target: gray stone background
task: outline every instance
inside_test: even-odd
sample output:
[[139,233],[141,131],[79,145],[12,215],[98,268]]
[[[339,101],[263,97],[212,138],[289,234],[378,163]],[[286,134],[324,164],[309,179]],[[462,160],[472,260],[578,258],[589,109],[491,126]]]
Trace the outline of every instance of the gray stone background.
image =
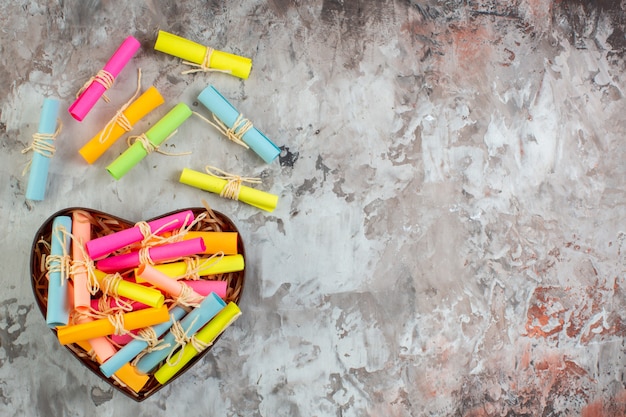
[[[32,416],[211,415],[242,416],[548,416],[567,415],[610,416],[626,414],[626,390],[624,385],[626,188],[625,16],[623,2],[523,0],[504,1],[288,0],[228,2],[208,1],[14,1],[0,3],[0,217],[4,229],[0,235],[0,415]],[[195,368],[142,404],[134,403],[82,368],[55,340],[35,305],[29,282],[29,249],[37,227],[56,210],[72,206],[91,207],[136,221],[181,208],[200,205],[202,198],[235,221],[247,245],[247,282],[241,304],[244,315]],[[125,147],[123,139],[91,167],[76,152],[133,92],[138,68],[143,70],[143,88],[155,84],[167,102],[135,127],[142,131],[180,100],[202,112],[194,97],[212,83],[284,151],[271,165],[222,138],[199,120],[188,120],[164,148],[170,151],[194,151],[178,158],[152,154],[118,182],[103,170]],[[36,203],[24,200],[27,178],[20,174],[29,157],[21,153],[36,131],[43,97],[61,98],[64,128],[51,167],[46,201]],[[253,69],[248,81],[219,74],[180,75],[180,60],[152,50],[158,28],[219,49],[253,58]],[[208,163],[228,171],[264,177],[263,189],[280,195],[279,207],[271,214],[178,184],[178,176],[183,167],[201,170]],[[78,88],[98,70],[127,35],[138,37],[143,46],[110,90],[111,104],[100,102],[81,124],[65,112]]]

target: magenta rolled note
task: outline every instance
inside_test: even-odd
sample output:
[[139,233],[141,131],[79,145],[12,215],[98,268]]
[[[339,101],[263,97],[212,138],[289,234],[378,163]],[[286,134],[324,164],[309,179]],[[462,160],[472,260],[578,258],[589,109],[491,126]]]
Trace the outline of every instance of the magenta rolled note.
[[130,307],[130,311],[136,311],[144,309],[149,308],[149,306],[145,304],[135,301],[130,300],[123,298],[119,300],[114,297],[108,297],[107,304],[103,310],[101,303],[101,299],[92,299],[90,303],[92,309],[96,311],[104,312],[108,309],[113,309],[117,310],[127,308],[128,304]]
[[121,71],[140,47],[139,41],[130,35],[123,42],[98,74],[94,77],[90,83],[69,108],[68,110],[72,117],[81,122],[98,100],[99,100],[115,78]]
[[227,291],[227,281],[215,280],[179,280],[178,282],[184,283],[187,285],[198,294],[202,296],[208,296],[211,292],[215,292],[220,298],[225,299]]
[[[138,226],[111,234],[94,239],[85,244],[87,252],[92,259],[98,259],[114,251],[129,245],[143,240],[144,236]],[[186,210],[175,214],[151,221],[147,223],[152,233],[159,234],[176,229],[179,229],[192,223],[194,219],[194,213],[190,210]]]
[[118,345],[123,346],[134,340],[134,339],[133,335],[137,335],[139,331],[139,329],[137,329],[121,335],[110,335],[109,337],[114,343]]
[[134,251],[126,254],[105,258],[96,262],[96,268],[107,273],[112,273],[125,271],[136,267],[142,264],[142,251],[147,251],[148,257],[155,263],[171,261],[182,257],[195,255],[202,253],[205,249],[205,245],[202,238],[197,238],[179,242],[146,248],[139,251]]

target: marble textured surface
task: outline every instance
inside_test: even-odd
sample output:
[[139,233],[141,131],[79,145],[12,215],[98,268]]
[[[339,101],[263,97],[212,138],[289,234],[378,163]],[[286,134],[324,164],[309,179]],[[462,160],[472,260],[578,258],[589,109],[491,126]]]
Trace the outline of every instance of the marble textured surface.
[[[625,28],[623,2],[525,0],[497,1],[257,0],[229,3],[214,1],[16,1],[0,3],[0,216],[3,226],[0,256],[0,415],[32,416],[127,415],[330,416],[614,416],[626,414],[625,362],[626,310],[626,169]],[[141,405],[130,401],[75,363],[47,329],[30,293],[28,264],[31,241],[39,224],[56,210],[71,206],[91,207],[136,221],[182,207],[199,206],[202,199],[234,219],[248,245],[247,282],[241,305],[244,314],[198,366]],[[144,88],[153,83],[167,99],[157,116],[181,100],[202,112],[194,97],[211,82],[284,150],[278,161],[270,165],[223,139],[197,119],[186,122],[164,149],[194,153],[178,157],[151,155],[120,181],[114,181],[103,169],[125,146],[121,141],[96,164],[87,167],[77,152],[134,90],[137,68],[142,68]],[[20,176],[29,156],[21,154],[36,129],[42,97],[57,96],[68,107],[74,94],[130,33],[142,41],[142,49],[116,81],[109,104],[100,102],[82,124],[63,113],[64,128],[52,163],[46,201],[25,201],[26,177]],[[180,185],[176,180],[182,167],[201,169],[207,164],[264,178],[262,188],[281,195],[278,209],[270,214]],[[253,59],[252,75],[245,81],[222,74],[180,75],[180,61],[152,50],[158,28]],[[139,130],[155,120],[155,115],[138,125]]]

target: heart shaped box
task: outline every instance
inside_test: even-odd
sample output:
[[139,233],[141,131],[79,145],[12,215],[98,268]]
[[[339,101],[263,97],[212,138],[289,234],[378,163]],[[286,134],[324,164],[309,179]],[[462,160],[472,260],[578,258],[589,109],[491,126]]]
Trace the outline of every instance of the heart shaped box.
[[[47,283],[45,263],[45,258],[49,253],[49,246],[42,242],[50,242],[53,220],[58,216],[72,216],[73,211],[82,210],[92,215],[95,220],[92,224],[92,239],[97,237],[133,227],[134,223],[100,211],[78,207],[62,209],[46,219],[35,235],[32,246],[30,263],[31,271],[31,283],[34,295],[40,310],[45,319],[47,308]],[[65,346],[78,361],[107,383],[133,400],[140,402],[152,395],[182,375],[206,354],[208,353],[212,346],[208,347],[194,358],[175,376],[163,386],[151,375],[148,381],[142,389],[136,392],[120,383],[115,379],[106,377],[101,373],[98,363],[91,359],[88,353],[75,343]],[[199,231],[238,232],[236,227],[230,219],[220,212],[198,207],[193,207],[174,211],[146,221],[153,220],[186,210],[192,210],[196,217],[202,213],[208,212],[206,217],[195,225],[192,230]],[[243,291],[245,270],[217,275],[213,279],[224,280],[228,282],[226,299],[227,304],[230,300],[238,305]],[[244,245],[239,232],[238,235],[238,253],[245,257]],[[51,330],[56,336],[56,329]],[[220,339],[219,335],[213,345]]]

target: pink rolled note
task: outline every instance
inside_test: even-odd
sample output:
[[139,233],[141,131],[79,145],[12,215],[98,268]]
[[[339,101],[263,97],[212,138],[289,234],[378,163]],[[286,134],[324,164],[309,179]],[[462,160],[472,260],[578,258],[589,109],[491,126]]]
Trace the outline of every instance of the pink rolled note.
[[[186,284],[180,281],[171,279],[170,277],[159,271],[150,265],[146,264],[144,265],[140,265],[137,271],[137,275],[141,277],[147,282],[164,291],[174,297],[178,297],[182,293],[183,289]],[[204,297],[194,291],[192,295],[196,297],[200,300]]]
[[[99,81],[97,77],[89,85],[79,96],[69,108],[68,111],[74,119],[81,121],[93,107],[102,96],[107,89],[103,83]],[[139,41],[130,35],[123,42],[102,69],[115,78],[121,71],[140,47]]]
[[[98,338],[89,339],[88,341],[97,357],[100,362],[103,362],[107,360],[117,352],[117,350],[113,344],[105,337],[96,337]],[[82,316],[76,320],[76,324],[80,324],[90,322],[94,320],[90,317],[86,316]]]
[[[187,256],[191,256],[202,253],[205,249],[203,238],[196,238],[188,240],[159,246],[151,247],[147,249],[150,259],[156,263],[170,261]],[[140,251],[135,251],[121,255],[109,257],[101,260],[96,263],[96,268],[104,272],[109,273],[122,272],[137,267],[142,263]]]
[[91,296],[88,286],[88,278],[87,267],[85,263],[86,260],[84,256],[85,251],[84,246],[91,238],[91,224],[86,212],[79,210],[75,210],[72,215],[72,231],[73,235],[72,244],[72,262],[74,267],[72,269],[72,277],[74,288],[74,308],[81,313],[88,311],[90,306]]
[[[144,239],[144,237],[139,227],[135,227],[127,229],[91,240],[86,245],[87,252],[92,259],[98,259],[114,251]],[[176,229],[179,229],[193,222],[194,218],[194,213],[190,210],[186,210],[178,213],[148,222],[151,232],[159,234]]]
[[211,292],[215,292],[220,298],[225,299],[227,290],[227,281],[215,280],[179,280],[178,282],[184,283],[190,287],[198,294],[202,296],[208,296]]

